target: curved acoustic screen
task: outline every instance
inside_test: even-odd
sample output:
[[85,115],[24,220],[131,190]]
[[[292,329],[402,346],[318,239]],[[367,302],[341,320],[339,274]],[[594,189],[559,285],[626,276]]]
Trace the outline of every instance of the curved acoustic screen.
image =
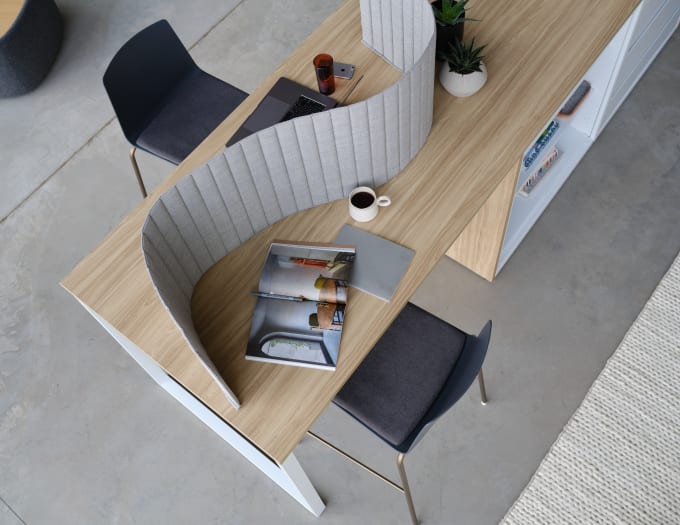
[[211,266],[259,231],[292,213],[347,196],[358,185],[379,186],[402,171],[422,147],[432,125],[434,78],[434,18],[427,0],[360,0],[363,42],[405,73],[398,81],[384,91],[362,102],[287,121],[253,134],[225,150],[185,177],[161,196],[151,209],[142,230],[142,249],[151,279],[164,305],[188,342],[227,397],[238,408],[239,403],[214,366],[201,343],[192,321],[190,300],[195,284]]

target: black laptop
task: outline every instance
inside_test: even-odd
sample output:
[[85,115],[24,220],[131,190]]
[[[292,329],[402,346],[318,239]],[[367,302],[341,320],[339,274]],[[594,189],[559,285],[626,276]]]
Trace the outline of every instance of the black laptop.
[[337,101],[314,90],[286,78],[281,77],[274,85],[260,103],[226,144],[229,146],[258,131],[279,123],[296,117],[318,112],[333,108],[337,105]]

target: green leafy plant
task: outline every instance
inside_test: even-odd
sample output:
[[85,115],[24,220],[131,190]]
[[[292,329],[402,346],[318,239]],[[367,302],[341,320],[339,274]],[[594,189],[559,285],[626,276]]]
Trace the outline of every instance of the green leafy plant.
[[439,53],[439,58],[448,62],[450,68],[450,72],[453,72],[464,75],[477,71],[481,71],[481,65],[484,57],[481,53],[487,45],[475,47],[474,37],[467,46],[464,42],[456,40],[448,43],[448,50]]
[[432,7],[436,22],[439,26],[452,26],[469,21],[478,21],[477,19],[469,18],[465,18],[465,11],[468,0],[441,0],[441,9],[433,4]]

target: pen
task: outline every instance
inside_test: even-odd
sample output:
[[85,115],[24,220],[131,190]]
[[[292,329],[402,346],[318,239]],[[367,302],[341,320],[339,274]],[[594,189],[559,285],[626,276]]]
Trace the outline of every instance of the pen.
[[256,291],[258,292],[251,292],[251,294],[257,297],[269,298],[274,299],[279,299],[298,302],[302,302],[304,300],[302,297],[298,297],[279,294],[270,293],[262,292]]

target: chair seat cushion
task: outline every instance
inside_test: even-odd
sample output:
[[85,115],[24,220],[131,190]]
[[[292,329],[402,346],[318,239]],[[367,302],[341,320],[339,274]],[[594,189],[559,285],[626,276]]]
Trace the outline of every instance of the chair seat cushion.
[[202,71],[199,71],[181,83],[163,104],[161,109],[154,117],[137,139],[136,144],[140,148],[176,164],[182,161],[247,97],[246,93],[231,85]]
[[397,449],[412,433],[437,398],[460,355],[467,337],[465,333],[412,304],[408,303],[336,397],[334,402],[392,446]]

